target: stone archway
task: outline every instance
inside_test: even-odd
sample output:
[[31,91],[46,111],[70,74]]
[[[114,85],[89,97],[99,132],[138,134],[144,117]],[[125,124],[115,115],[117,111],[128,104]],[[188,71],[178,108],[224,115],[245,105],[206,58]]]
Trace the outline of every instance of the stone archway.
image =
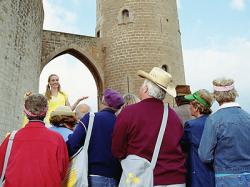
[[[47,64],[52,60],[57,57],[65,54],[69,54],[73,56],[82,62],[89,69],[93,76],[95,80],[97,87],[98,96],[99,99],[103,91],[104,85],[104,70],[102,62],[102,53],[100,41],[96,38],[92,37],[75,35],[66,33],[55,32],[51,31],[44,31],[43,36],[42,58],[41,62],[40,73],[46,64]],[[98,102],[100,101],[98,98]]]
[[46,62],[44,62],[42,67],[41,68],[40,73],[46,64],[47,65],[51,60],[52,60],[57,57],[65,54],[69,54],[73,56],[83,63],[89,69],[93,76],[95,80],[97,86],[98,92],[103,90],[103,78],[100,73],[102,71],[100,67],[94,62],[94,60],[85,53],[70,47],[71,48],[66,47],[68,48],[61,48],[57,50],[46,59]]

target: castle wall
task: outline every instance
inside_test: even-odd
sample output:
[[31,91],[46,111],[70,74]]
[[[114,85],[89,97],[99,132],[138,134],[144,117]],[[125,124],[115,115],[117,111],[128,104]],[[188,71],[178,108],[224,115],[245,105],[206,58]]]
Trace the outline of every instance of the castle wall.
[[[180,35],[177,11],[176,0],[170,0],[166,1],[158,0],[149,0],[145,1],[129,0],[97,0],[97,23],[96,32],[103,40],[106,53],[105,64],[105,81],[104,86],[114,88],[124,93],[129,91],[136,94],[143,80],[136,75],[136,73],[139,69],[147,71],[151,70],[153,66],[159,66],[166,65],[169,71],[173,76],[175,84],[184,84],[185,82]],[[168,100],[172,101],[172,98]]]
[[[0,142],[6,133],[15,129],[19,128],[22,120],[23,96],[26,91],[38,92],[39,77],[43,68],[49,61],[58,56],[67,53],[72,55],[84,63],[90,70],[95,78],[100,96],[104,88],[111,88],[116,89],[123,93],[129,92],[137,94],[143,79],[139,78],[135,73],[140,69],[149,72],[153,66],[160,66],[165,65],[169,71],[173,76],[175,84],[185,84],[184,70],[180,37],[180,33],[177,13],[176,0],[146,0],[142,1],[132,0],[97,0],[97,16],[96,37],[83,36],[66,33],[47,31],[42,30],[44,14],[42,4],[42,0],[26,0],[18,1],[14,0],[0,1],[0,59],[2,60],[0,64]],[[169,97],[168,100],[171,103],[174,99]]]
[[24,0],[20,1],[12,0],[0,1],[0,57],[1,61],[0,66],[0,101],[1,105],[0,110],[0,142],[6,133],[20,127],[22,119],[23,99],[24,93],[28,90],[37,92],[38,88],[41,52],[41,40],[43,20],[43,11],[42,0]]

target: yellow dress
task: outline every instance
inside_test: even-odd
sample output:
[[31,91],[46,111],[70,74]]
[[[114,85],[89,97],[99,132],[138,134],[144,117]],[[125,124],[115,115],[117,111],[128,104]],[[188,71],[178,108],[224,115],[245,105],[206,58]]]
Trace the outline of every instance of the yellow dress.
[[57,96],[51,96],[53,97],[49,100],[48,101],[48,110],[45,118],[44,121],[46,125],[50,124],[49,120],[51,112],[55,110],[56,108],[60,106],[64,106],[66,105],[66,101],[68,97],[65,93],[61,93],[59,91]]
[[[66,101],[68,98],[68,97],[65,93],[61,93],[59,91],[57,96],[51,96],[53,97],[49,100],[48,101],[48,110],[45,118],[44,121],[47,127],[48,125],[49,127],[50,123],[49,120],[51,112],[55,110],[58,106],[62,106],[66,105]],[[28,122],[28,120],[25,114],[23,118],[23,123],[22,127],[24,127]]]

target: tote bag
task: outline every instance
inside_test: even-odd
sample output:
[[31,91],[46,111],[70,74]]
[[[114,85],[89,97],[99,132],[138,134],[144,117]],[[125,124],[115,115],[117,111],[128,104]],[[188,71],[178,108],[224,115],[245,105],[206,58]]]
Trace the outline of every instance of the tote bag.
[[72,156],[68,170],[68,172],[65,179],[64,184],[65,187],[88,187],[88,150],[89,142],[92,130],[94,119],[94,113],[90,113],[89,122],[88,128],[85,140],[84,146],[79,149],[77,153],[73,156]]
[[121,161],[123,172],[120,180],[119,187],[153,187],[153,170],[151,166],[151,164],[148,160],[143,158],[136,155],[128,155],[125,159]]

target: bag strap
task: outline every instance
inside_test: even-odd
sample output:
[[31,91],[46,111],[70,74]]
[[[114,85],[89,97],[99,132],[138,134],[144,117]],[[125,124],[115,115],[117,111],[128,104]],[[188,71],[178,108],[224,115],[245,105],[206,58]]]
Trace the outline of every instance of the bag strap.
[[17,131],[13,131],[10,136],[9,139],[5,155],[4,164],[1,177],[0,181],[2,185],[4,178],[7,166],[9,157],[10,155],[13,142],[15,135]]
[[89,122],[86,136],[84,144],[84,147],[83,147],[86,151],[88,148],[90,139],[92,131],[93,125],[95,114],[92,112],[90,112],[89,115]]
[[168,104],[164,104],[164,108],[163,117],[160,129],[156,143],[151,162],[151,168],[154,169],[156,164],[160,149],[164,134],[167,124],[168,116]]

